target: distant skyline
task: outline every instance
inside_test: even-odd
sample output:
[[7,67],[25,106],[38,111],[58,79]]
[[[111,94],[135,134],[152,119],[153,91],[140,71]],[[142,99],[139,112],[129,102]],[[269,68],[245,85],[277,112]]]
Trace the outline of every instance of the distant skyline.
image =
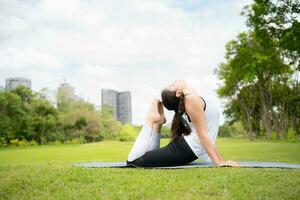
[[[248,0],[228,0],[224,1],[208,0],[186,0],[144,1],[132,0],[126,1],[70,0],[61,1],[57,0],[23,1],[13,0],[9,1],[0,1],[0,85],[4,87],[6,78],[13,77],[24,77],[32,80],[32,89],[38,91],[45,86],[51,90],[57,89],[64,79],[74,87],[77,94],[93,103],[97,106],[101,106],[101,89],[107,88],[122,91],[130,91],[132,96],[132,124],[142,124],[152,99],[156,97],[160,98],[160,90],[177,79],[186,80],[202,96],[222,109],[222,104],[215,91],[219,82],[213,72],[224,59],[225,49],[225,44],[240,32],[246,30],[245,18],[239,15],[243,7],[253,2]],[[165,110],[169,124],[174,113]],[[220,124],[224,122],[223,115]]]

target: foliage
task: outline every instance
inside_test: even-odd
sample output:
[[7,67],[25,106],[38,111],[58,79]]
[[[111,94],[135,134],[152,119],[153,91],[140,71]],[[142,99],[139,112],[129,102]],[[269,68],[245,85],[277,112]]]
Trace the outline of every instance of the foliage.
[[34,140],[30,141],[24,140],[12,139],[9,141],[9,145],[12,146],[35,146],[39,144],[35,141]]
[[167,126],[162,126],[161,131],[161,138],[171,138],[171,129]]
[[114,116],[114,112],[111,106],[105,105],[104,105],[101,110],[100,113],[101,119],[100,124],[101,134],[101,138],[104,138],[110,140],[118,140],[118,135],[119,135],[122,128],[122,124],[113,117]]
[[46,99],[42,92],[34,92],[23,86],[18,86],[15,90],[0,93],[0,138],[1,146],[9,145],[22,146],[29,145],[28,141],[34,141],[41,145],[44,144],[58,144],[62,143],[69,144],[79,144],[87,142],[92,142],[104,140],[111,140],[132,141],[137,135],[137,129],[127,124],[122,124],[114,118],[114,113],[110,106],[104,106],[100,111],[96,110],[93,104],[81,100],[63,101],[57,108]]
[[287,135],[289,143],[290,142],[296,142],[296,133],[294,129],[290,128],[289,127]]
[[[80,138],[72,138],[74,139],[64,141],[64,144],[81,144],[86,143],[86,140],[82,137],[78,137]],[[59,144],[58,142],[57,144]]]
[[[224,113],[230,123],[240,121],[246,130],[249,140],[262,135],[270,139],[279,139],[283,137],[281,134],[292,128],[299,133],[300,127],[299,115],[300,100],[299,96],[300,86],[298,79],[300,59],[300,43],[299,30],[300,5],[298,1],[286,1],[280,0],[276,3],[266,0],[255,0],[251,6],[246,6],[242,13],[247,19],[248,31],[238,34],[236,38],[227,43],[226,48],[225,62],[220,64],[219,68],[214,71],[223,83],[218,89],[218,95],[227,100]],[[228,135],[228,131],[225,126],[221,130],[223,134]]]
[[132,126],[130,124],[126,124],[124,125],[123,125],[119,136],[118,137],[119,141],[134,141],[138,135],[138,133],[136,129]]
[[225,123],[219,127],[219,131],[218,136],[221,137],[244,137],[246,136],[246,132],[241,122],[237,121],[238,122],[230,123],[227,122]]

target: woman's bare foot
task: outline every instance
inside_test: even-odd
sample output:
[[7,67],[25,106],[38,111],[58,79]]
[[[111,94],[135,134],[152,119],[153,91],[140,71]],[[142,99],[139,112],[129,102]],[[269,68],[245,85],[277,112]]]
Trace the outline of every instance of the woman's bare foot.
[[163,108],[162,104],[158,99],[154,99],[151,104],[146,117],[146,123],[151,127],[153,127],[154,124],[158,124],[161,125],[165,123],[166,121],[166,119],[163,112]]

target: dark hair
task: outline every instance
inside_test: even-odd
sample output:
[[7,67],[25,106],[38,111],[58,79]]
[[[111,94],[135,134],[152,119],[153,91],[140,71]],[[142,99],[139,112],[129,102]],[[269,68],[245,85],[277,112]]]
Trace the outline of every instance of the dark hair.
[[176,91],[173,91],[165,89],[161,91],[162,104],[169,110],[174,110],[175,112],[172,122],[171,128],[172,140],[174,140],[178,139],[184,135],[188,135],[191,133],[191,129],[188,124],[186,120],[182,117],[185,112],[184,99],[184,95],[180,97],[176,97]]

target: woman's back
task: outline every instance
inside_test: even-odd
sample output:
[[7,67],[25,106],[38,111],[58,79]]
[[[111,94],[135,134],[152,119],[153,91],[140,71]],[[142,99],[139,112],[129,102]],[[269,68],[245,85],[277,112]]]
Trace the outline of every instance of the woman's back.
[[[220,111],[217,104],[210,100],[205,98],[204,100],[205,104],[204,117],[205,115],[205,126],[206,132],[211,140],[213,144],[214,144],[218,134],[219,126],[220,115]],[[188,121],[191,128],[191,133],[188,135],[183,135],[184,138],[191,148],[197,157],[202,159],[207,162],[211,162],[211,160],[207,154],[201,142],[196,129],[195,128],[193,124],[193,122],[189,121],[188,115],[184,118]]]

